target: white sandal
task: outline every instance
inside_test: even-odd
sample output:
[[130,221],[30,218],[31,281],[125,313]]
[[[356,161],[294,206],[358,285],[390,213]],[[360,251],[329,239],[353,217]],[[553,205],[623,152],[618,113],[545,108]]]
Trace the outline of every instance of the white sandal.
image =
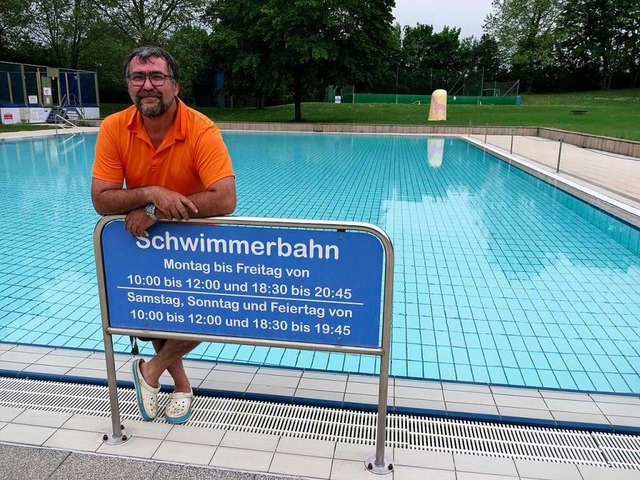
[[191,415],[191,405],[193,397],[193,390],[187,393],[183,392],[174,392],[169,395],[169,401],[165,409],[165,417],[167,422],[173,424],[179,424],[188,421]]
[[142,418],[146,421],[151,421],[157,416],[158,408],[157,395],[160,389],[160,385],[156,388],[149,386],[142,375],[140,367],[143,359],[135,359],[132,364],[133,381],[136,393],[137,405]]

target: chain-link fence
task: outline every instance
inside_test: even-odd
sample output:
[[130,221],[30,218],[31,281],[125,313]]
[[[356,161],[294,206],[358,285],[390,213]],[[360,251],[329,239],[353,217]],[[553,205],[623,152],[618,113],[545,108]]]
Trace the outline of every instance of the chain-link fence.
[[330,102],[338,101],[342,103],[386,103],[409,104],[428,104],[433,90],[444,89],[448,94],[448,103],[459,104],[518,104],[520,83],[518,80],[506,82],[486,79],[483,71],[467,70],[456,72],[449,70],[425,69],[414,72],[401,71],[399,68],[394,79],[389,74],[379,82],[365,88],[352,85],[330,86],[325,91],[325,101]]

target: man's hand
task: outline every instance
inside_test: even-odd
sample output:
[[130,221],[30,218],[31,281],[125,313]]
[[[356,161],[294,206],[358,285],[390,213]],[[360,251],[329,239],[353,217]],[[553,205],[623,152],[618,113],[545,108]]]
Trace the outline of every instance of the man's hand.
[[178,193],[162,187],[154,186],[152,194],[153,202],[161,212],[160,218],[178,220],[189,220],[191,216],[197,215],[198,211],[196,205],[187,197]]
[[125,228],[133,235],[137,237],[139,236],[143,236],[147,229],[155,223],[156,221],[147,216],[144,208],[140,208],[133,210],[126,216],[125,221]]
[[[144,208],[148,203],[156,204],[156,216],[163,220],[188,220],[194,217],[204,217],[230,214],[236,209],[236,199],[235,180],[232,175],[221,179],[208,186],[205,191],[192,194],[187,197],[176,192],[160,186],[148,186],[129,189],[123,189],[122,183],[108,182],[93,178],[91,190],[93,203],[97,213],[104,215],[122,214]],[[152,223],[145,219],[147,223],[144,228],[148,228]]]

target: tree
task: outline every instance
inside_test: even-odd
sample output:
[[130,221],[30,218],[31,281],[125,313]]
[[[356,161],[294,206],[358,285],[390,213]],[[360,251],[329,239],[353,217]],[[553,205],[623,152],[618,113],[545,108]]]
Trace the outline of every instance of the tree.
[[31,32],[38,43],[50,52],[51,62],[56,65],[77,69],[81,53],[92,41],[90,33],[98,20],[90,5],[88,0],[31,0],[30,12],[32,17],[31,26]]
[[409,80],[412,92],[419,92],[430,93],[436,88],[446,88],[454,83],[464,69],[469,68],[468,47],[468,41],[460,42],[460,28],[453,28],[445,26],[441,32],[435,33],[432,25],[417,24],[415,27],[405,26],[402,46],[404,58],[406,59],[406,69],[404,74]]
[[287,81],[282,77],[282,73],[271,67],[271,52],[265,41],[271,29],[271,18],[262,11],[269,10],[269,6],[258,0],[242,0],[237,2],[229,1],[215,1],[211,3],[205,18],[212,24],[213,32],[210,37],[209,44],[210,63],[225,74],[225,90],[233,95],[255,95],[258,107],[264,106],[267,97],[277,92]]
[[176,59],[180,65],[180,98],[186,101],[193,101],[193,87],[195,82],[197,82],[202,74],[208,67],[206,59],[206,51],[208,39],[208,33],[203,29],[189,26],[178,29],[167,42],[167,49]]
[[500,56],[498,42],[492,37],[486,34],[483,34],[479,41],[474,41],[471,47],[471,56],[475,63],[476,67],[484,69],[485,74],[485,78],[496,78],[500,76],[502,72],[502,66],[503,62]]
[[95,9],[115,28],[137,45],[164,45],[171,34],[181,27],[196,24],[202,11],[204,0],[137,0],[133,1],[119,0],[89,0]]
[[624,0],[626,14],[623,19],[623,26],[622,41],[625,46],[622,50],[623,54],[621,61],[621,65],[629,74],[629,80],[627,86],[632,87],[640,86],[640,4],[635,0]]
[[365,81],[380,72],[384,60],[391,49],[394,0],[213,0],[208,17],[213,30],[210,44],[215,62],[223,69],[228,88],[237,92],[253,91],[261,100],[286,88],[292,91],[295,107],[295,121],[302,121],[301,103],[304,95],[312,90],[329,84],[354,83]]
[[556,26],[563,0],[493,0],[492,5],[492,12],[486,18],[483,28],[485,32],[497,40],[500,50],[501,57],[505,59],[511,70],[521,75],[529,91],[534,89],[536,79],[544,69],[553,66],[555,62],[554,49],[557,32]]
[[610,88],[614,74],[629,68],[632,85],[637,79],[640,38],[640,4],[635,0],[567,0],[560,21],[564,37],[562,46],[572,68],[583,75],[599,79],[599,86],[606,89]]
[[30,20],[28,12],[28,0],[3,0],[0,3],[0,59],[5,59],[9,60],[13,59],[18,52]]
[[379,93],[407,93],[408,89],[406,71],[406,60],[403,52],[402,45],[403,28],[400,24],[396,22],[393,27],[388,52],[382,60],[383,65],[379,74],[368,78],[363,82],[353,84],[357,92],[372,91]]
[[94,38],[100,38],[99,42],[92,42],[82,51],[79,62],[79,68],[97,71],[100,93],[101,102],[126,103],[130,101],[124,76],[122,61],[126,54],[130,52],[136,45],[127,37],[121,34],[121,32],[105,22],[100,22],[93,26],[90,35]]
[[621,63],[624,69],[628,71],[629,75],[627,86],[632,87],[640,86],[640,3],[634,0],[625,0],[628,9],[625,19],[624,17],[623,41],[626,47],[623,51],[623,57]]

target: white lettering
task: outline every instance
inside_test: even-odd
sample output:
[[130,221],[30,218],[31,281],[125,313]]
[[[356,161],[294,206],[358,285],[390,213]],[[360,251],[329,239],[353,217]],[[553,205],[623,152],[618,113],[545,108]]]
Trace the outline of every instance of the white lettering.
[[283,272],[282,267],[271,267],[260,264],[256,265],[248,265],[241,263],[236,263],[236,273],[243,274],[259,275],[268,276],[272,276],[278,279],[282,278]]
[[141,303],[159,304],[166,305],[171,305],[177,308],[182,307],[182,303],[179,297],[172,297],[161,294],[157,295],[139,294],[130,291],[126,293],[128,302]]
[[248,240],[232,239],[206,238],[202,232],[198,237],[190,237],[174,236],[168,231],[163,234],[149,237],[148,233],[141,237],[137,237],[136,246],[141,249],[152,247],[156,250],[214,253],[226,253],[242,255],[260,255],[286,257],[335,260],[339,259],[340,253],[337,245],[329,245],[317,243],[312,238],[306,243],[299,242],[292,245],[281,237],[277,237],[276,241],[269,241],[265,242],[258,240],[250,242]]
[[239,301],[232,301],[221,299],[204,299],[198,298],[191,296],[187,296],[187,305],[193,307],[198,307],[224,309],[232,310],[234,312],[238,312],[240,308],[240,304]]
[[270,312],[285,313],[307,315],[315,316],[318,318],[325,318],[325,307],[320,307],[312,306],[305,304],[300,305],[287,303],[283,303],[272,301],[270,304]]
[[169,258],[165,258],[163,262],[164,268],[167,269],[181,270],[196,271],[202,272],[206,274],[209,274],[211,270],[211,265],[207,263],[201,263],[192,261],[194,260],[186,261],[178,261]]

